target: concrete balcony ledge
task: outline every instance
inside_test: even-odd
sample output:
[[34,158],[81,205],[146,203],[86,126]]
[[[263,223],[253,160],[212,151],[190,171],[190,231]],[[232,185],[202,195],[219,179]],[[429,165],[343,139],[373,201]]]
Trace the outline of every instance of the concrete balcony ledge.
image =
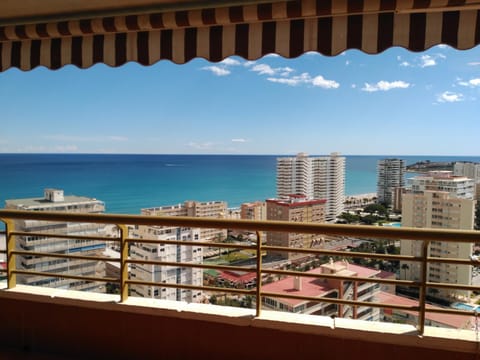
[[370,359],[424,358],[432,356],[436,359],[475,359],[479,344],[474,331],[427,327],[423,336],[419,336],[415,328],[409,325],[384,323],[277,312],[264,310],[258,318],[253,309],[248,309],[130,297],[125,303],[119,303],[119,295],[100,294],[20,285],[13,289],[0,289],[0,338],[4,341],[4,347],[42,354],[48,353],[74,358],[78,357],[141,358],[152,356],[173,359],[198,358],[221,359],[270,359],[299,358],[324,355],[334,359],[366,357]]

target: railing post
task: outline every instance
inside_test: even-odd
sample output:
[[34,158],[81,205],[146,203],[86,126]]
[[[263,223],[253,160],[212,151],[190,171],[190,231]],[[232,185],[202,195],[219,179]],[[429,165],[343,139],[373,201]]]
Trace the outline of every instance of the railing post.
[[120,249],[120,298],[120,302],[125,302],[128,298],[128,285],[126,282],[128,279],[128,262],[127,264],[128,256],[128,243],[126,240],[128,236],[128,227],[123,224],[121,225],[117,225],[120,230],[120,242],[121,240]]
[[256,300],[256,317],[259,317],[261,313],[262,297],[261,298],[262,276],[262,240],[261,235],[259,231],[256,232],[257,238],[257,256],[256,260],[257,274]]
[[420,335],[423,335],[425,326],[425,320],[426,298],[427,287],[426,285],[428,278],[427,276],[428,264],[427,260],[428,256],[428,251],[430,240],[423,240],[422,259],[421,285],[419,289],[419,308],[418,325],[417,327]]
[[13,220],[5,220],[6,228],[6,239],[7,261],[7,285],[9,289],[16,287],[16,272],[15,274],[16,266],[16,255],[12,253],[15,251],[16,247],[15,237],[12,233],[14,232],[15,226]]

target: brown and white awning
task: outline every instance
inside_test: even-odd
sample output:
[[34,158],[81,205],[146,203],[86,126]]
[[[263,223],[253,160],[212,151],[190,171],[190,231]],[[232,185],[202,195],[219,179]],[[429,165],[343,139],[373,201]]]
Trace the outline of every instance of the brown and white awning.
[[288,58],[293,58],[311,50],[331,57],[349,49],[358,49],[370,54],[376,54],[396,45],[414,51],[422,51],[438,44],[447,44],[457,49],[470,49],[480,43],[480,0],[320,0],[274,1],[270,3],[261,2],[245,5],[222,6],[223,1],[211,2],[216,7],[210,7],[138,14],[19,24],[0,26],[0,72],[12,67],[29,70],[42,65],[54,70],[70,63],[84,69],[100,62],[114,67],[133,61],[145,65],[150,65],[164,59],[180,64],[199,57],[215,62],[236,54],[252,61],[270,53],[276,53]]

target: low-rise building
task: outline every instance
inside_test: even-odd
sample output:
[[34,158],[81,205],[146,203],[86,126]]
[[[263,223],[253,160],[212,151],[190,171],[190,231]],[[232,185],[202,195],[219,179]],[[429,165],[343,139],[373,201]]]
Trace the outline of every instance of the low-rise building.
[[[378,284],[351,280],[325,279],[299,275],[297,277],[289,276],[285,278],[262,286],[264,292],[289,295],[309,296],[318,298],[318,302],[309,300],[293,299],[278,297],[263,297],[262,306],[267,309],[306,314],[331,316],[333,315],[341,317],[378,321],[380,317],[380,312],[378,308],[359,306],[339,305],[321,301],[326,298],[349,300],[356,300],[370,302],[375,302],[380,288]],[[345,261],[330,262],[307,272],[304,274],[323,274],[344,276],[353,278],[357,277],[378,278],[381,271],[349,263]]]
[[[475,325],[475,318],[471,316],[438,313],[426,311],[425,314],[425,326],[442,327],[456,329],[466,329],[473,330]],[[409,324],[416,326],[418,323],[418,312],[409,310],[386,308],[382,308],[381,313],[382,321]],[[412,299],[381,291],[377,295],[378,303],[405,306],[419,306],[418,300]],[[430,304],[426,304],[426,309],[438,309],[439,307]]]
[[[89,223],[76,223],[28,220],[15,220],[15,227],[16,231],[36,233],[41,232],[48,234],[65,235],[70,238],[55,237],[36,235],[22,235],[17,237],[17,249],[23,251],[64,254],[70,254],[86,256],[101,256],[106,247],[105,240],[76,239],[71,236],[105,236],[105,225]],[[101,201],[93,198],[71,195],[64,195],[64,191],[60,189],[45,189],[43,197],[6,200],[6,209],[37,211],[44,211],[76,213],[103,213],[106,205]],[[61,258],[52,258],[36,256],[17,255],[17,265],[20,269],[40,272],[95,277],[105,277],[105,263],[95,260],[81,260]],[[105,292],[105,287],[103,283],[83,280],[33,275],[17,274],[17,282],[34,286],[41,286],[98,292]]]

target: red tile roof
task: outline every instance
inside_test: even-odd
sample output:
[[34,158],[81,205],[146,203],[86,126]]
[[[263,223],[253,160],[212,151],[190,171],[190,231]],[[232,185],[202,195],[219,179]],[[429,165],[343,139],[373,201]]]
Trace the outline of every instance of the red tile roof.
[[[426,312],[424,317],[428,320],[454,328],[461,329],[470,329],[472,324],[475,322],[474,317],[461,315],[447,314],[436,313]],[[377,296],[379,303],[397,305],[403,305],[418,306],[418,300],[411,299],[404,297],[388,293],[381,291]],[[404,310],[395,310],[400,311],[407,313],[411,315],[418,316],[418,313],[414,311]],[[433,305],[427,304],[426,307],[429,308],[440,308]]]

